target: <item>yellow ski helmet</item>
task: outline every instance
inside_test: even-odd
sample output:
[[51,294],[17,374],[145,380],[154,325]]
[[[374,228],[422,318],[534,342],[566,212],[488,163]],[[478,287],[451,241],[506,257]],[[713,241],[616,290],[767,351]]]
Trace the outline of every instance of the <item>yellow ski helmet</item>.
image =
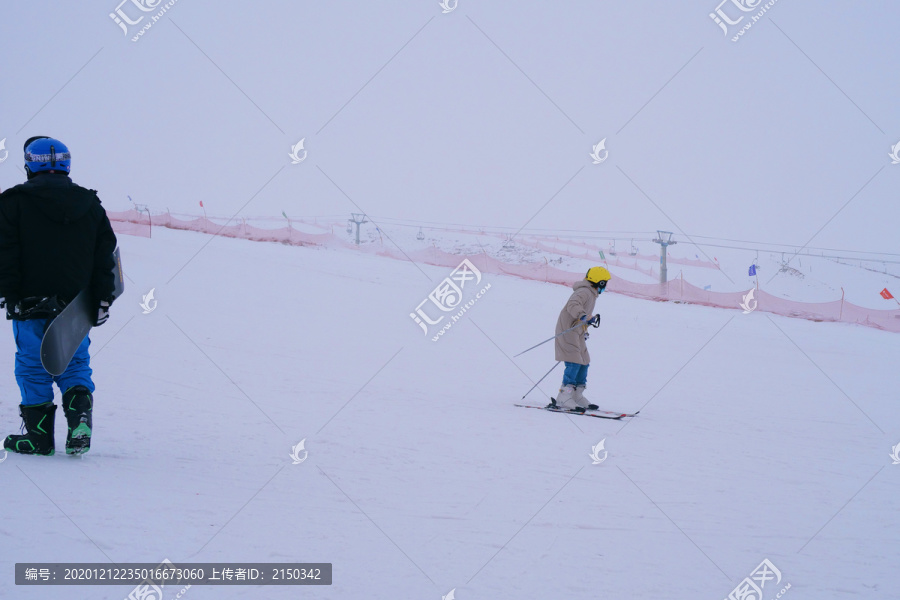
[[586,274],[585,279],[595,285],[601,281],[609,281],[611,278],[611,274],[605,267],[596,266],[589,269]]

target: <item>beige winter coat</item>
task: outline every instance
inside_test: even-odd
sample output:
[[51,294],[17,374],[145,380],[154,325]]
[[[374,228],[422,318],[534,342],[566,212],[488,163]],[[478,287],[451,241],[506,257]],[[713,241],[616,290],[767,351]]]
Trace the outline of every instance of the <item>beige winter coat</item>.
[[[594,308],[598,293],[588,281],[582,280],[573,285],[574,292],[560,313],[556,327],[556,335],[572,327],[585,315],[589,318],[593,315]],[[556,360],[586,365],[590,363],[590,356],[584,338],[586,326],[576,328],[557,338],[555,342],[555,352]]]

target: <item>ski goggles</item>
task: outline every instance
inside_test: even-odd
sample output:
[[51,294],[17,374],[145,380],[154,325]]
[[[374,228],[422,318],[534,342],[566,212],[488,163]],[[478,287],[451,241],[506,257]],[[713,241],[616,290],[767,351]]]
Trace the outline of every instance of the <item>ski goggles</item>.
[[71,153],[67,152],[46,154],[34,154],[26,152],[24,156],[26,162],[58,162],[66,160],[71,160]]

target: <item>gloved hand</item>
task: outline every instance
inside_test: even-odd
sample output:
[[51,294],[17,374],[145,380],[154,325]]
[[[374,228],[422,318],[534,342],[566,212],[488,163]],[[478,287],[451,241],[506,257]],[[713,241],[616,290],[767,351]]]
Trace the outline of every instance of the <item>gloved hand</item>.
[[601,317],[599,313],[593,316],[588,322],[589,325],[593,325],[595,328],[598,327],[601,319]]
[[12,320],[19,311],[18,302],[13,299],[8,299],[4,297],[0,299],[0,308],[6,308],[6,316],[7,320]]
[[97,317],[94,326],[101,326],[108,320],[109,316],[109,312],[110,302],[103,300],[99,302]]

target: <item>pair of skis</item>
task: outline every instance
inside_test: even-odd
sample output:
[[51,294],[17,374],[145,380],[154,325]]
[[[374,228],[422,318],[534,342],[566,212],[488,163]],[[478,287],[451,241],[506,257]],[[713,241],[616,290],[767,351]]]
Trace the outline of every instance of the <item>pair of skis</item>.
[[624,413],[601,410],[588,410],[584,412],[580,412],[559,408],[552,406],[539,406],[516,404],[514,406],[519,407],[537,409],[553,412],[573,415],[616,420],[619,420],[636,416],[640,411],[633,413]]

